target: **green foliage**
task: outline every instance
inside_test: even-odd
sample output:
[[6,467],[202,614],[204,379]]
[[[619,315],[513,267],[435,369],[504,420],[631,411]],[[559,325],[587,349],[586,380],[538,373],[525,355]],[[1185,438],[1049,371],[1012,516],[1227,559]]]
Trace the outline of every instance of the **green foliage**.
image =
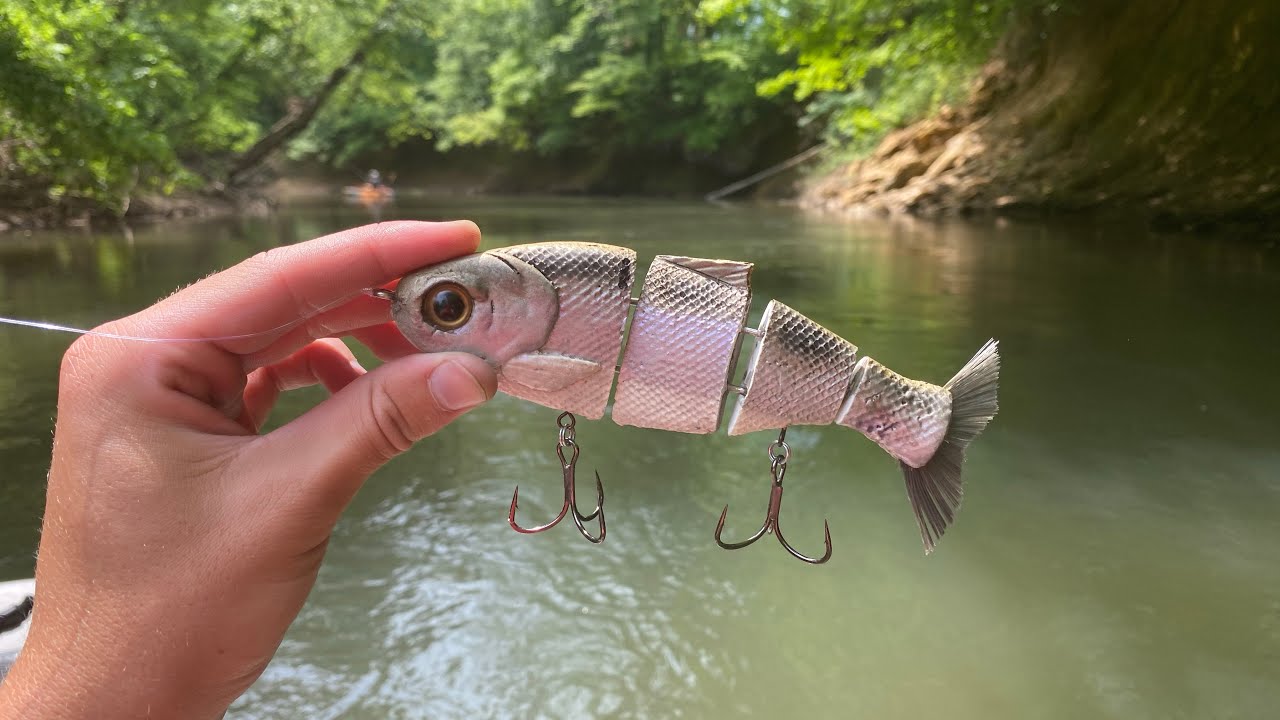
[[377,29],[377,42],[369,50],[369,56],[351,79],[343,85],[307,131],[289,146],[289,154],[296,158],[314,158],[333,166],[346,167],[360,157],[414,138],[430,139],[434,134],[428,121],[428,81],[435,75],[436,59],[432,29],[436,26],[432,2],[398,2],[393,17]]
[[377,3],[259,0],[228,3],[205,0],[3,0],[0,4],[0,194],[14,196],[22,188],[40,187],[54,200],[79,198],[110,207],[122,207],[134,190],[168,191],[181,184],[199,184],[203,175],[216,175],[218,163],[247,147],[286,110],[292,99],[312,92],[371,22]]
[[737,142],[762,120],[777,115],[787,102],[759,97],[755,85],[786,67],[770,40],[736,18],[708,19],[697,2],[684,0],[444,0],[435,4],[425,36],[413,24],[384,40],[382,56],[367,63],[362,79],[339,98],[293,151],[341,163],[369,148],[357,130],[376,131],[378,141],[393,143],[413,137],[432,138],[440,150],[469,145],[492,145],[550,155],[589,152],[607,156],[617,150],[680,150],[691,156],[709,155]]
[[[163,137],[164,116],[155,111],[163,105],[143,101],[146,94],[170,103],[190,92],[188,77],[163,48],[146,36],[114,21],[114,10],[105,4],[63,7],[54,3],[11,3],[0,16],[0,115],[3,133],[14,150],[15,163],[26,172],[46,175],[52,194],[79,194],[98,199],[114,197],[144,169],[173,170],[175,156]],[[128,64],[104,61],[112,56],[129,56]]]
[[761,95],[772,96],[788,93],[808,106],[803,122],[824,122],[829,138],[838,144],[865,144],[889,129],[918,117],[942,103],[960,98],[975,67],[986,57],[1019,0],[720,0],[705,5],[713,17],[728,15],[756,18],[780,51],[793,58],[793,65],[758,85]]
[[202,185],[221,177],[232,161],[323,87],[335,68],[358,64],[289,152],[340,166],[412,139],[430,140],[439,149],[484,145],[551,156],[634,157],[649,153],[695,161],[748,155],[770,134],[793,131],[795,122],[815,124],[840,143],[870,137],[958,94],[1017,0],[298,0],[0,0],[0,203],[32,188],[55,201],[82,200],[119,209],[133,192]]

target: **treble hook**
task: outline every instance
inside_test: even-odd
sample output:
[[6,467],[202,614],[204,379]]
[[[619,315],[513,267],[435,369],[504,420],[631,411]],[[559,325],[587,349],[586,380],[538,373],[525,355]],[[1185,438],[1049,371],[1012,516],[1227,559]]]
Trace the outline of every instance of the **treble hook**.
[[[557,516],[549,523],[531,528],[521,527],[516,521],[519,487],[516,487],[509,510],[508,521],[512,529],[522,534],[533,534],[543,532],[556,526],[571,510],[571,517],[580,534],[589,541],[597,544],[604,541],[606,533],[606,525],[603,510],[604,495],[602,483],[598,472],[595,473],[597,492],[597,507],[588,514],[580,514],[576,501],[576,488],[575,469],[580,450],[575,440],[575,430],[576,418],[572,413],[565,411],[557,419],[559,435],[556,452],[561,464],[563,473],[564,502]],[[598,518],[599,534],[594,537],[583,524]],[[565,448],[570,448],[571,452],[566,460]]]
[[775,534],[783,548],[792,556],[804,562],[817,565],[827,562],[832,554],[832,543],[828,524],[824,518],[825,552],[821,558],[812,558],[797,551],[785,540],[779,524],[779,516],[783,492],[783,479],[790,456],[790,448],[785,441],[786,426],[781,431],[776,442],[772,443],[768,450],[771,461],[771,472],[773,484],[765,520],[761,528],[744,542],[726,543],[722,541],[721,536],[728,510],[728,504],[723,510],[715,530],[715,540],[720,547],[730,550],[739,549],[750,545],[768,533]]

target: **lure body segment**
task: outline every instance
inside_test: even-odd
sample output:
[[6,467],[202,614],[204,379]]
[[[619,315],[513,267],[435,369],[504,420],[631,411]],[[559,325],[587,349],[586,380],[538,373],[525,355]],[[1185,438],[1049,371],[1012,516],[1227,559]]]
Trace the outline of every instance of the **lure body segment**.
[[753,265],[746,263],[659,255],[649,268],[633,318],[618,378],[611,418],[619,424],[689,433],[714,433],[719,427],[723,399],[734,368],[750,306],[750,275]]
[[834,422],[853,378],[858,353],[855,346],[775,299],[769,303],[762,317],[755,346],[749,361],[743,383],[745,392],[734,407],[727,434],[734,435],[801,424],[824,425]]
[[[861,432],[899,461],[927,552],[952,521],[962,498],[961,471],[965,448],[996,414],[999,359],[995,341],[990,341],[947,384],[940,386],[903,377],[870,357],[859,357],[857,347],[779,301],[769,302],[757,331],[743,331],[750,306],[751,263],[663,255],[653,260],[638,299],[632,300],[636,254],[630,249],[591,243],[549,242],[491,250],[420,270],[402,279],[394,294],[392,314],[405,337],[425,353],[450,350],[474,353],[497,369],[501,391],[534,403],[596,419],[603,417],[616,379],[613,420],[619,424],[689,433],[711,433],[719,429],[724,395],[729,391],[744,333],[757,335],[728,425],[730,436],[797,425],[839,424]],[[627,328],[630,305],[637,306]]]
[[839,424],[859,431],[899,460],[917,468],[927,463],[942,443],[950,422],[952,401],[950,393],[940,386],[907,378],[887,368],[869,356],[859,361],[854,383],[835,421]]
[[558,306],[547,342],[535,352],[516,358],[516,362],[500,366],[499,389],[508,394],[542,405],[596,419],[603,417],[613,384],[615,366],[621,349],[635,275],[636,253],[630,249],[591,243],[540,243],[503,249],[494,253],[524,261],[541,273],[557,292]]

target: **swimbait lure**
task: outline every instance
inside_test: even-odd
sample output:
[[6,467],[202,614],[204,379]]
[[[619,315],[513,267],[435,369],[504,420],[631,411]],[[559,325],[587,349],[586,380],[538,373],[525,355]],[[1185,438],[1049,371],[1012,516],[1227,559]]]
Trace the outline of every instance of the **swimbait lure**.
[[[479,356],[497,369],[501,392],[561,411],[559,452],[565,469],[566,506],[548,528],[563,518],[572,501],[574,522],[589,540],[603,540],[603,489],[594,512],[578,513],[572,487],[572,462],[565,460],[566,447],[576,459],[572,414],[596,420],[604,416],[613,389],[612,419],[618,424],[688,433],[717,432],[726,392],[739,393],[726,427],[729,436],[776,428],[784,432],[770,450],[775,485],[765,526],[746,543],[727,544],[719,540],[724,514],[715,534],[722,547],[739,547],[773,531],[790,553],[811,563],[830,556],[829,530],[826,555],[819,560],[800,555],[785,542],[776,521],[788,451],[784,436],[787,426],[839,424],[859,431],[899,461],[927,554],[952,522],[962,497],[962,468],[966,448],[996,414],[999,359],[996,342],[991,340],[944,386],[906,378],[867,356],[859,357],[857,347],[777,300],[768,303],[758,329],[745,328],[751,300],[752,263],[660,255],[651,264],[638,299],[632,298],[637,253],[626,248],[590,243],[550,242],[490,250],[419,270],[403,278],[394,291],[376,291],[392,302],[391,314],[405,337],[423,352],[460,351]],[[744,334],[755,337],[741,387],[731,385]],[[600,538],[590,537],[581,523],[600,515]],[[526,532],[515,523],[515,498],[509,515],[513,528]]]

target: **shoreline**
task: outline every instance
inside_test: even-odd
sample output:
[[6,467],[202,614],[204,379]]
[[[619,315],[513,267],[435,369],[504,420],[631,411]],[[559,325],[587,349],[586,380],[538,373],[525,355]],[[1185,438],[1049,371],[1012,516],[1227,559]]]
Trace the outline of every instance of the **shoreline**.
[[[1102,204],[1082,207],[1058,207],[1051,204],[1009,200],[1013,196],[998,193],[999,182],[985,182],[980,191],[958,192],[962,185],[942,173],[922,171],[917,150],[904,151],[920,128],[938,122],[933,117],[888,135],[876,152],[846,164],[798,179],[793,194],[748,194],[716,203],[764,203],[843,220],[907,220],[926,223],[1004,221],[1038,223],[1122,224],[1157,233],[1206,235],[1245,234],[1272,241],[1280,238],[1276,217],[1265,212],[1236,212],[1217,214],[1158,214],[1141,207]],[[181,220],[195,220],[234,216],[265,217],[290,204],[329,201],[342,204],[341,185],[323,180],[288,178],[236,199],[202,193],[136,197],[124,217],[81,209],[73,213],[64,208],[17,209],[0,207],[0,243],[6,237],[38,231],[142,226]],[[494,193],[471,187],[455,188],[436,184],[402,189],[402,198],[553,197],[615,199],[670,199],[674,196],[561,193]],[[702,195],[688,195],[685,200],[702,201]],[[935,164],[947,160],[934,153]]]
[[[1013,164],[997,150],[990,150],[993,133],[986,118],[944,107],[935,115],[889,133],[872,152],[805,178],[791,203],[808,211],[852,219],[907,217],[925,221],[1003,219],[1031,222],[1076,221],[1134,223],[1154,232],[1209,234],[1240,232],[1280,238],[1273,188],[1265,184],[1255,190],[1216,196],[1217,206],[1207,202],[1193,208],[1153,197],[1139,203],[1128,198],[1117,201],[1101,188],[1067,197],[1047,193],[1024,173],[1008,171]],[[1043,178],[1054,172],[1042,163],[1033,176]]]
[[0,239],[8,234],[34,231],[117,226],[135,224],[147,224],[182,219],[218,217],[245,214],[263,214],[269,212],[274,202],[266,196],[252,195],[240,201],[204,193],[181,193],[173,195],[141,196],[133,199],[123,216],[100,207],[76,207],[68,205],[51,205],[33,208],[0,207]]

